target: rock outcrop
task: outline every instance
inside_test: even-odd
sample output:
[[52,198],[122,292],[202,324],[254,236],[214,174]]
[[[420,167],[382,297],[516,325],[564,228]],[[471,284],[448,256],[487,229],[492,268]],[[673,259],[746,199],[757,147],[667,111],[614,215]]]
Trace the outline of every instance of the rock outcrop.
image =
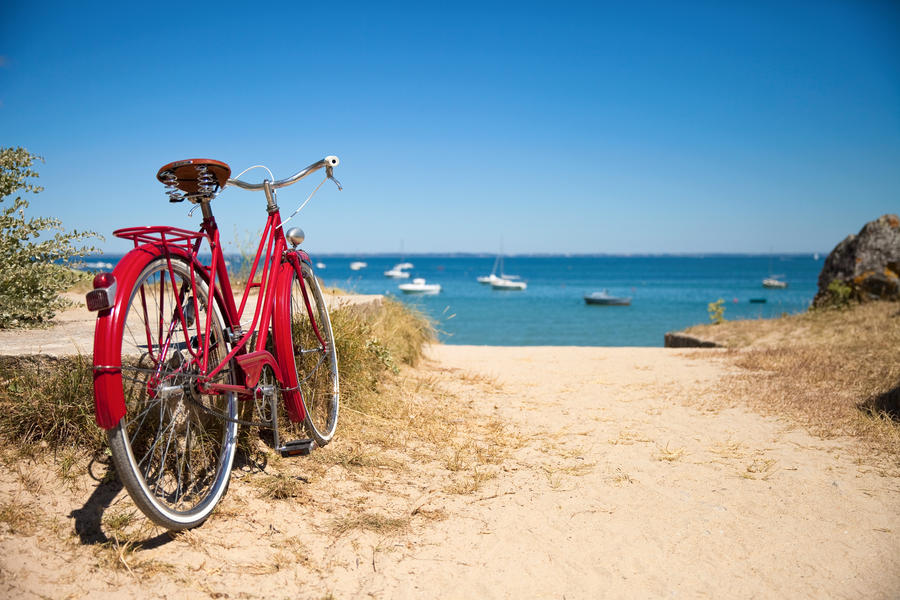
[[703,339],[681,332],[667,332],[664,337],[664,347],[671,348],[716,348],[722,346],[712,341]]
[[850,235],[838,244],[826,259],[818,280],[818,292],[813,301],[813,307],[837,305],[853,300],[860,302],[877,299],[900,301],[900,218],[893,214],[888,214],[866,224],[857,235]]

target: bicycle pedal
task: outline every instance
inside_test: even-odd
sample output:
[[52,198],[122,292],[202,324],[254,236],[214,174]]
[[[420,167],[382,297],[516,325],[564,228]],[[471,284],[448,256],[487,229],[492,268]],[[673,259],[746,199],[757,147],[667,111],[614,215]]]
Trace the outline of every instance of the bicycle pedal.
[[300,456],[304,456],[309,455],[311,451],[315,448],[315,440],[311,439],[303,439],[287,442],[281,447],[277,449],[283,457]]

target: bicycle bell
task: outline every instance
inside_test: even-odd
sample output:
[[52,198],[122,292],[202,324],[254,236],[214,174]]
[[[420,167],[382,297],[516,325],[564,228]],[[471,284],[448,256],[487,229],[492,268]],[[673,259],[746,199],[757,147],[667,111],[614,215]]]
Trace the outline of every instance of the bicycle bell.
[[300,227],[294,227],[289,229],[286,235],[288,242],[295,248],[304,241],[305,237],[305,233]]

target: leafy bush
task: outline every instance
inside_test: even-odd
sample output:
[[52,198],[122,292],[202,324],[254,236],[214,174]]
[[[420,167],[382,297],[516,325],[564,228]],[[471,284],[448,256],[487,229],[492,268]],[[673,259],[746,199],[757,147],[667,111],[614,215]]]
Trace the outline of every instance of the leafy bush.
[[[53,317],[55,313],[69,303],[59,294],[87,276],[62,264],[74,258],[81,257],[95,249],[75,246],[83,240],[97,235],[93,232],[65,231],[59,219],[43,217],[26,218],[25,211],[30,203],[18,195],[7,205],[0,208],[0,329],[41,325]],[[27,180],[38,177],[37,172],[31,168],[35,161],[42,159],[22,148],[0,148],[0,204],[17,192],[22,191],[36,194],[43,190]]]

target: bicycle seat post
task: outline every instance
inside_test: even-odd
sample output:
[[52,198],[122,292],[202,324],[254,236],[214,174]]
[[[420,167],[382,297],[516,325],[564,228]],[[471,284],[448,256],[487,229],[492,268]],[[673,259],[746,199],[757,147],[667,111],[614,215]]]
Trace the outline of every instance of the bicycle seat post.
[[211,205],[210,198],[206,198],[199,201],[202,217],[203,215],[204,222],[214,222],[214,220],[211,209]]

